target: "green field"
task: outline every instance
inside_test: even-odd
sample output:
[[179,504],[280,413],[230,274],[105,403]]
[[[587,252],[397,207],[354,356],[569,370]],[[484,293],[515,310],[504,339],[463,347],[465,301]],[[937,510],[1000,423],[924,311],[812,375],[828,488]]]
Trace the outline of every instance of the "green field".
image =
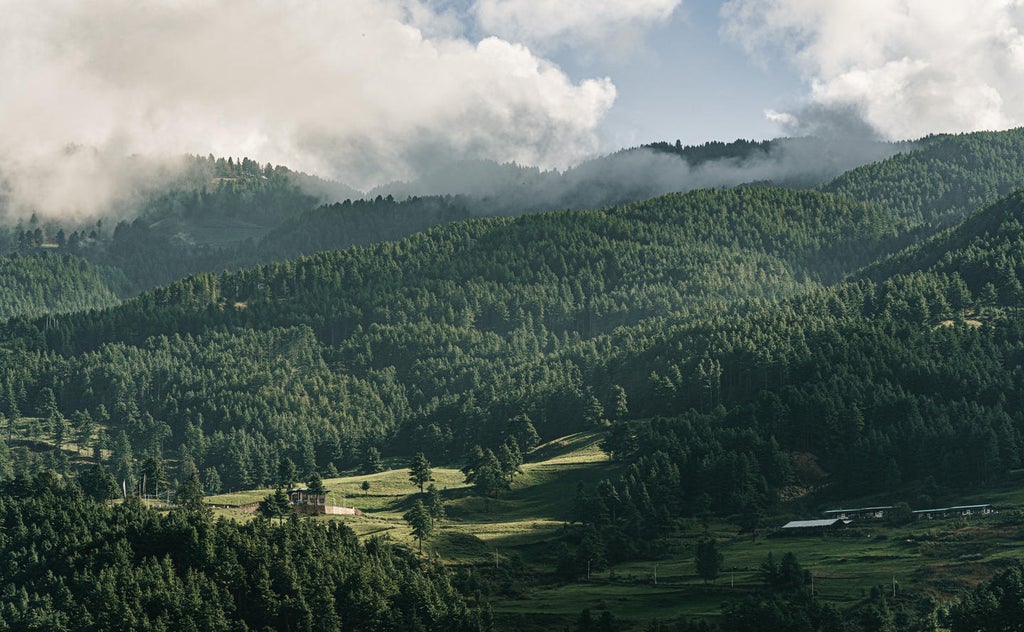
[[[582,609],[610,610],[620,621],[639,629],[646,620],[686,617],[713,618],[721,612],[722,605],[763,589],[758,570],[771,552],[777,561],[789,551],[812,573],[815,594],[841,607],[855,604],[875,589],[891,592],[894,581],[901,594],[927,594],[949,599],[1024,555],[1024,514],[1016,508],[1024,505],[1024,488],[1012,482],[986,491],[977,490],[951,499],[967,503],[993,502],[1001,511],[994,516],[925,521],[897,527],[882,522],[862,523],[837,536],[776,537],[772,534],[787,518],[770,518],[756,541],[733,524],[718,521],[709,527],[724,554],[724,570],[715,583],[707,585],[697,576],[693,562],[694,545],[705,533],[696,520],[665,541],[662,558],[624,563],[569,582],[556,579],[552,572],[558,545],[578,481],[592,486],[604,478],[615,479],[620,468],[598,448],[602,433],[590,432],[566,437],[535,449],[509,492],[488,502],[472,494],[457,468],[433,468],[435,483],[445,500],[447,515],[424,546],[424,554],[436,556],[455,569],[474,567],[501,577],[513,576],[506,590],[490,595],[490,603],[502,626],[512,629],[557,629],[574,621]],[[402,517],[418,495],[406,469],[394,469],[376,474],[326,479],[332,503],[358,507],[366,516],[322,517],[316,520],[342,520],[361,536],[383,534],[414,547],[414,542]],[[255,503],[273,490],[264,489],[207,498],[209,503],[220,506]],[[234,510],[217,510],[221,515],[243,516]],[[364,480],[371,483],[367,494],[360,489]]]

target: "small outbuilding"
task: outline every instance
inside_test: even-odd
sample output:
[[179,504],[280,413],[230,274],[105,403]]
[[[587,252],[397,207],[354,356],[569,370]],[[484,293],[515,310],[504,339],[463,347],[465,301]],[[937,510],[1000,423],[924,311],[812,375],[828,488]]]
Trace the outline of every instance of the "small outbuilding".
[[299,488],[294,488],[288,491],[289,502],[294,512],[302,514],[309,514],[316,515],[325,514],[327,505],[326,503],[327,493],[313,493],[306,486]]

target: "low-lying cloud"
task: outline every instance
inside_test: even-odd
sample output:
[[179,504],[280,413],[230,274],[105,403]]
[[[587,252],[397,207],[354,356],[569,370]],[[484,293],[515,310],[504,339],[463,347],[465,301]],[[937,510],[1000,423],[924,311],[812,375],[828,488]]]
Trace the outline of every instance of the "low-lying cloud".
[[826,109],[857,113],[868,124],[887,138],[916,138],[932,132],[959,132],[1007,128],[1024,124],[1024,5],[1021,0],[901,0],[831,0],[827,3],[807,0],[729,0],[722,9],[725,32],[754,55],[780,49],[799,66],[809,85],[810,112],[771,113],[792,130],[802,130],[808,115],[820,118]]
[[478,198],[480,211],[487,214],[511,214],[563,208],[584,209],[629,202],[669,193],[704,188],[766,183],[783,186],[806,187],[824,183],[846,171],[912,149],[911,144],[883,142],[862,137],[832,135],[828,137],[777,139],[750,149],[745,155],[738,150],[734,157],[695,161],[693,165],[675,152],[645,148],[624,151],[585,162],[563,172],[543,171],[533,168],[474,161],[438,165],[413,182],[389,184],[372,191],[371,195],[393,195],[397,200],[413,195],[463,194]]
[[[163,156],[190,153],[247,156],[335,178],[364,189],[382,182],[413,177],[422,166],[444,159],[485,159],[563,169],[598,150],[596,128],[615,99],[615,87],[607,77],[574,82],[564,72],[523,45],[495,37],[472,41],[458,34],[457,19],[416,0],[252,0],[192,0],[139,3],[132,0],[56,1],[8,0],[0,26],[0,173],[8,180],[10,205],[50,214],[94,214],[119,193],[115,175],[102,171],[107,161],[81,158],[58,166],[67,144],[93,148],[101,154]],[[76,182],[94,180],[97,186],[84,190],[59,186],[58,178]],[[68,170],[84,161],[89,169],[69,174]]]

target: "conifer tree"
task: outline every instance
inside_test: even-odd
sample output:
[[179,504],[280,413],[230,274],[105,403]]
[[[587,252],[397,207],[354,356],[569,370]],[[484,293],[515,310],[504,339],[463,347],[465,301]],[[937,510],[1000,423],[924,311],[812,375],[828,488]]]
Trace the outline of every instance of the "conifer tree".
[[425,484],[433,480],[430,464],[423,452],[417,452],[409,463],[409,481],[418,486],[421,493],[424,491]]
[[713,582],[718,576],[723,564],[723,554],[718,550],[716,541],[713,539],[703,539],[697,542],[694,560],[696,569],[699,576],[703,579],[705,583]]
[[431,536],[433,529],[433,519],[421,500],[417,499],[411,509],[405,513],[403,517],[410,526],[414,537],[419,542],[419,550],[422,554],[422,549],[423,541]]
[[281,487],[277,487],[273,493],[265,497],[259,503],[257,512],[264,518],[268,519],[278,518],[281,524],[285,516],[289,514],[291,508],[289,499],[286,493]]

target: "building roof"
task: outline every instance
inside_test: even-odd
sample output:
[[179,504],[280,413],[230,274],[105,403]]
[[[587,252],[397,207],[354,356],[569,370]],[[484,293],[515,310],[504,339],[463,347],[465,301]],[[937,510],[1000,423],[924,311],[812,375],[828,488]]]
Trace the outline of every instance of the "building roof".
[[937,508],[917,510],[912,511],[913,514],[928,513],[935,513],[957,511],[982,509],[987,508],[991,508],[992,504],[981,504],[977,505],[957,506],[942,508]]
[[841,509],[827,510],[822,513],[826,514],[851,513],[872,512],[893,509],[893,506],[878,506],[876,507],[870,507],[850,509]]
[[849,521],[837,518],[832,518],[830,519],[804,520],[791,521],[781,527],[785,529],[818,528],[836,526],[839,524],[848,525]]

